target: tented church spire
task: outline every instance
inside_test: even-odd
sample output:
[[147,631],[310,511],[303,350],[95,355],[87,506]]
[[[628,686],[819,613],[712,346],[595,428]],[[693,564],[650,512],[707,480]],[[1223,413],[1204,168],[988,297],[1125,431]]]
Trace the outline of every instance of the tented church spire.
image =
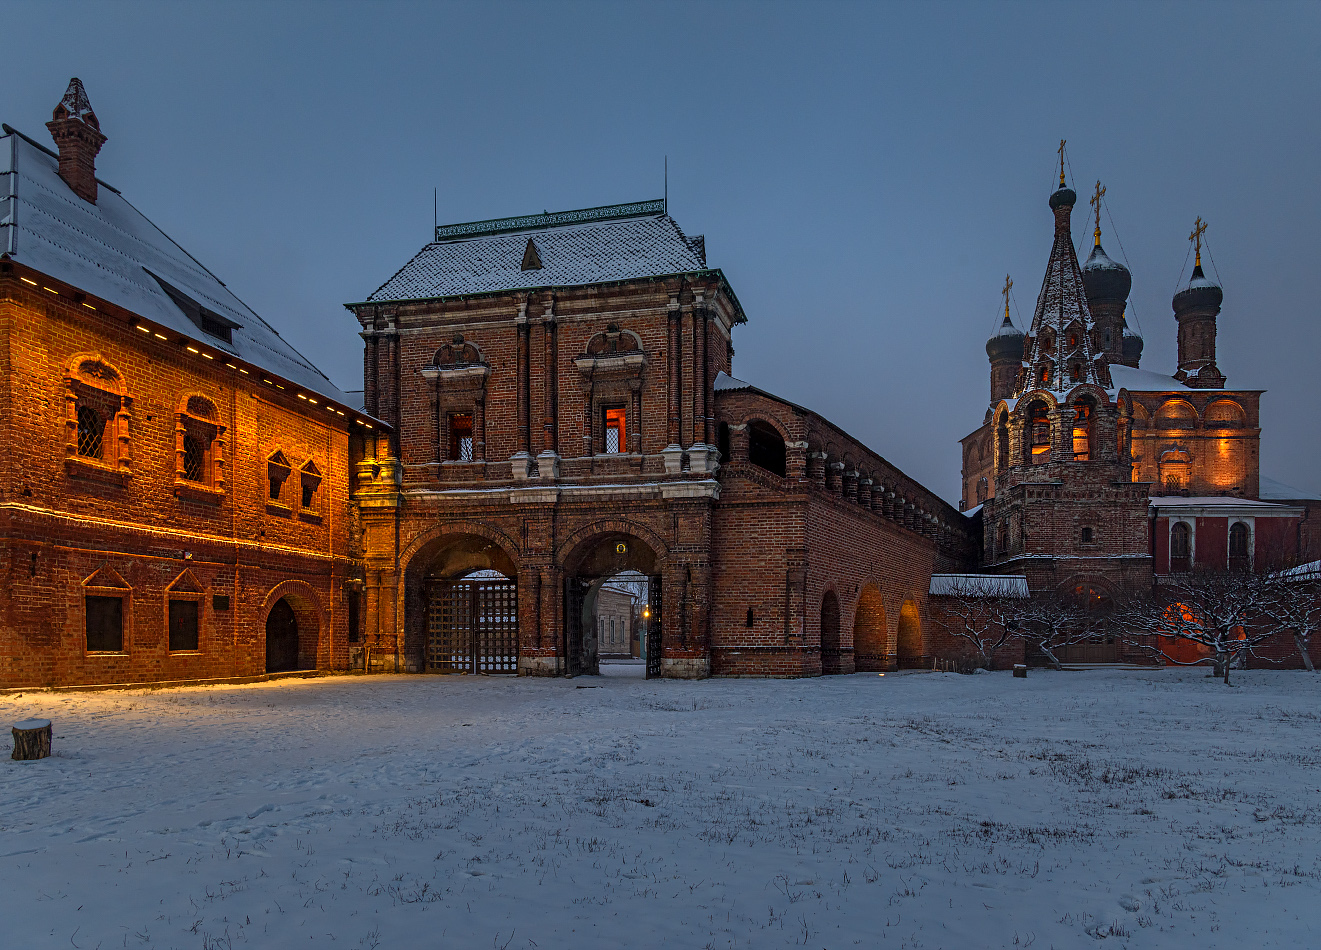
[[1053,246],[1032,322],[1027,389],[1046,389],[1062,393],[1083,382],[1108,387],[1109,381],[1104,361],[1097,358],[1093,351],[1093,321],[1087,302],[1081,272],[1071,237],[1070,218],[1077,195],[1064,183],[1064,141],[1060,143],[1060,187],[1050,198],[1049,203],[1055,217],[1055,233]]

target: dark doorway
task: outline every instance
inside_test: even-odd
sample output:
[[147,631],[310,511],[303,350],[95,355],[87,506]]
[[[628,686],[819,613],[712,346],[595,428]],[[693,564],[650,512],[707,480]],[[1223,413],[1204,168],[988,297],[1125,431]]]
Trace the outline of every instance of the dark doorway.
[[493,570],[481,570],[453,580],[432,580],[428,586],[428,633],[426,655],[427,672],[457,673],[516,674],[518,665],[518,608],[516,582]]
[[291,671],[298,668],[298,625],[294,611],[286,599],[282,598],[272,606],[266,621],[266,673]]

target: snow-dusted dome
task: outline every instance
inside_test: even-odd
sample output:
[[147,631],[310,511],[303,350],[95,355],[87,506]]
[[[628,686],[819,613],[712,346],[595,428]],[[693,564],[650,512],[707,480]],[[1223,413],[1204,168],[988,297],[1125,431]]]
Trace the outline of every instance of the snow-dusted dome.
[[1141,335],[1125,322],[1122,335],[1122,357],[1125,364],[1137,366],[1144,348],[1144,341]]
[[1125,266],[1109,257],[1098,241],[1091,254],[1081,268],[1085,291],[1089,302],[1100,301],[1121,302],[1127,300],[1132,284],[1131,274]]
[[1049,203],[1052,210],[1065,206],[1072,207],[1076,204],[1076,193],[1073,189],[1066,187],[1061,187],[1050,196]]
[[1025,334],[1014,326],[1007,315],[1002,324],[986,343],[986,351],[989,359],[994,363],[1003,360],[1022,361],[1024,354],[1024,342]]
[[1195,267],[1189,285],[1174,296],[1172,304],[1176,314],[1201,309],[1218,310],[1223,300],[1223,289],[1204,275],[1200,262]]

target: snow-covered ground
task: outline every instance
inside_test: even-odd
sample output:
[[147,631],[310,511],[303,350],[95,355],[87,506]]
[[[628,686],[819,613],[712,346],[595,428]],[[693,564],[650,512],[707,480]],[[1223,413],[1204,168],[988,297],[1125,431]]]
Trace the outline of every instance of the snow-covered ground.
[[613,667],[605,677],[569,681],[493,678],[341,677],[236,687],[0,696],[0,724],[38,715],[55,721],[54,757],[39,762],[0,761],[0,945],[6,948],[277,947],[409,948],[1002,947],[1321,947],[1321,675],[1243,671],[1230,689],[1197,670],[963,675],[929,673],[781,681],[644,682]]

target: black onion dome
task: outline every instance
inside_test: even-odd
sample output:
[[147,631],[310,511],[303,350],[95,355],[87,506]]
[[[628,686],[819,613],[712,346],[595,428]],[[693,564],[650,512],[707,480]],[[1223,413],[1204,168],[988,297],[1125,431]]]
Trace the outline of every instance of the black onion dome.
[[1051,195],[1049,202],[1051,209],[1054,210],[1064,206],[1073,207],[1076,203],[1076,193],[1071,189],[1067,187],[1062,187]]
[[1204,275],[1201,265],[1199,263],[1194,270],[1189,285],[1173,297],[1173,308],[1176,313],[1202,309],[1214,310],[1219,308],[1223,299],[1223,289]]
[[1003,360],[1022,361],[1024,349],[1024,333],[1016,328],[1007,316],[1001,326],[988,340],[986,344],[986,351],[989,359],[994,363]]
[[1132,284],[1131,274],[1125,266],[1109,257],[1098,242],[1081,269],[1085,292],[1089,301],[1108,301],[1121,302],[1127,300]]
[[1142,354],[1144,343],[1142,336],[1129,326],[1125,324],[1122,336],[1122,357],[1125,363],[1137,364]]

